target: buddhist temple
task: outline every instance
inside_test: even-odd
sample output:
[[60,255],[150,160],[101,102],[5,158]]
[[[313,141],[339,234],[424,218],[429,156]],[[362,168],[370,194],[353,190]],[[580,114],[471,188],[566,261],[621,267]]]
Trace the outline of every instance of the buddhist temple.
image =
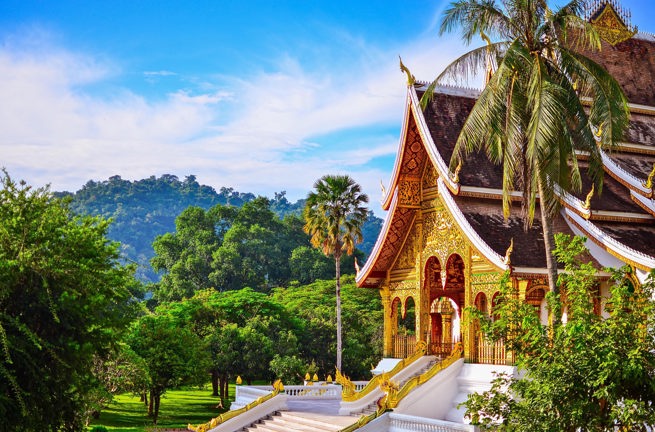
[[[526,302],[535,306],[543,320],[547,319],[544,297],[548,290],[542,228],[537,209],[534,224],[524,232],[518,192],[509,219],[503,216],[501,167],[493,164],[484,153],[471,154],[453,172],[449,167],[459,132],[479,94],[478,90],[453,87],[439,87],[425,110],[419,102],[428,84],[409,80],[400,144],[393,172],[382,205],[388,213],[384,227],[369,259],[358,275],[357,282],[360,287],[379,289],[385,310],[384,352],[387,357],[405,357],[418,341],[424,341],[432,354],[448,352],[456,342],[463,342],[467,361],[502,364],[507,360],[502,346],[487,346],[474,328],[459,326],[464,308],[472,305],[489,314],[499,290],[499,280],[506,270]],[[553,224],[556,232],[586,236],[589,251],[599,270],[600,298],[607,297],[608,287],[602,280],[602,268],[630,265],[637,280],[643,281],[649,271],[655,267],[655,203],[653,199],[655,168],[655,35],[640,33],[626,26],[616,3],[600,2],[589,19],[603,29],[602,51],[587,54],[611,73],[621,85],[627,97],[631,116],[630,125],[618,149],[603,153],[604,179],[602,194],[595,193],[590,178],[583,178],[583,190],[576,194],[560,193],[562,209]],[[405,318],[408,313],[415,317],[415,326],[408,331]],[[602,303],[596,307],[601,314]]]
[[[397,156],[381,204],[387,213],[383,228],[365,265],[358,271],[356,282],[360,288],[379,290],[384,310],[384,357],[374,369],[369,382],[351,382],[346,371],[337,371],[336,384],[329,382],[290,386],[276,383],[272,394],[270,387],[238,386],[237,399],[228,413],[192,429],[198,432],[299,430],[306,431],[474,431],[459,404],[471,393],[488,390],[495,371],[513,374],[512,357],[501,342],[486,341],[476,324],[466,324],[465,309],[473,306],[489,317],[498,299],[501,278],[507,273],[520,298],[534,307],[544,325],[549,320],[544,298],[548,290],[546,257],[539,210],[527,231],[521,213],[521,192],[514,193],[508,218],[503,212],[502,169],[490,162],[484,153],[472,153],[452,170],[451,160],[459,133],[481,90],[440,85],[424,109],[420,102],[429,84],[417,81],[401,62],[401,69],[407,73],[407,93]],[[638,286],[655,266],[655,35],[639,32],[629,24],[629,13],[613,0],[594,1],[585,18],[595,26],[603,39],[601,51],[586,53],[618,79],[629,102],[630,124],[616,150],[601,152],[604,174],[602,192],[595,191],[590,178],[582,177],[582,189],[576,193],[557,192],[561,206],[553,224],[556,232],[583,236],[598,277],[595,313],[603,315],[609,290],[607,267],[630,266],[630,277]]]

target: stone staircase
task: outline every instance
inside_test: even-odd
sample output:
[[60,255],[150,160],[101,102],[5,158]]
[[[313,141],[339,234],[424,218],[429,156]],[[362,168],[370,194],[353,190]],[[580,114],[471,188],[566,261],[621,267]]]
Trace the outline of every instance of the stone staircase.
[[[426,372],[440,360],[434,356],[429,362],[425,364],[422,368],[411,375],[408,376],[398,382],[399,389],[403,387],[408,381],[415,377],[423,374]],[[357,416],[361,416],[363,415],[367,416],[377,411],[378,407],[376,400],[368,405],[360,411],[356,413]]]
[[280,411],[247,428],[241,429],[246,432],[336,432],[354,423],[358,420],[358,416],[331,416],[307,412]]
[[474,364],[465,364],[457,377],[458,390],[457,394],[452,400],[451,407],[446,416],[445,420],[458,423],[466,423],[464,416],[466,408],[457,406],[467,400],[469,394],[474,393],[481,393],[487,391],[491,388],[491,381],[495,378],[494,371],[499,372],[504,372],[510,374],[514,373],[513,367],[509,366],[488,365]]

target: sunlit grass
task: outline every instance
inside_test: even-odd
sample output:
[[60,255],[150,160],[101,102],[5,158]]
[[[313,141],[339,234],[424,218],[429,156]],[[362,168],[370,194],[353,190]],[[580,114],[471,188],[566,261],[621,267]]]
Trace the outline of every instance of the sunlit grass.
[[[143,432],[155,429],[184,428],[190,423],[195,425],[206,422],[224,411],[217,408],[220,398],[211,396],[211,388],[206,387],[202,389],[194,388],[188,388],[168,391],[162,396],[157,426],[153,425],[152,419],[147,414],[147,407],[138,397],[131,394],[118,395],[108,407],[102,411],[99,418],[93,421],[89,428],[96,426],[104,426],[111,432]],[[230,385],[230,400],[234,399],[234,387]]]

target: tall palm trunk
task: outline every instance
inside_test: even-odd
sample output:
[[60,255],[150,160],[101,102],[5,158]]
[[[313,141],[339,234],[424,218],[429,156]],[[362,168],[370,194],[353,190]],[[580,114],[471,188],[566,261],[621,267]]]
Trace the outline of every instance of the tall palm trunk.
[[[544,200],[544,182],[539,172],[538,174],[539,178],[538,183],[540,202],[539,204],[546,257],[547,270],[549,291],[555,295],[559,294],[559,288],[557,284],[558,274],[557,264],[554,258],[553,251],[555,247],[553,225],[553,220],[546,207]],[[561,320],[559,307],[555,304],[550,304],[550,318],[553,323],[557,323]]]
[[337,351],[336,368],[340,371],[342,371],[342,334],[341,329],[342,325],[341,320],[341,299],[340,268],[340,254],[336,253],[333,255],[335,256],[336,286],[336,315],[337,337]]

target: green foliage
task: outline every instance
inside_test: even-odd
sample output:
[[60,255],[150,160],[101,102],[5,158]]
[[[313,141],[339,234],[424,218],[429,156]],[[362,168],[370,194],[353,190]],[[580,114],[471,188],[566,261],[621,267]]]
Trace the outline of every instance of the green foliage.
[[23,182],[16,184],[5,171],[0,180],[0,394],[0,428],[15,430],[77,430],[83,425],[87,404],[99,385],[92,375],[93,358],[107,355],[125,327],[134,316],[137,309],[128,289],[133,270],[117,265],[117,245],[106,240],[107,222],[99,218],[70,216],[67,202],[54,198],[48,189],[33,189]]
[[160,314],[143,316],[134,322],[126,340],[131,349],[143,359],[148,369],[150,380],[148,388],[153,407],[149,412],[153,417],[153,422],[156,423],[159,412],[159,405],[162,395],[166,390],[177,387],[183,384],[199,384],[205,381],[208,367],[203,344],[199,337],[187,328],[178,326],[173,318],[167,315]]
[[465,405],[474,422],[489,430],[584,431],[646,430],[645,425],[653,427],[655,423],[655,305],[653,298],[655,281],[653,272],[646,283],[636,289],[630,279],[630,268],[613,272],[613,285],[605,307],[609,316],[603,318],[593,313],[593,305],[597,281],[596,272],[591,263],[584,262],[584,239],[558,236],[555,254],[567,269],[559,278],[566,291],[566,302],[551,294],[549,301],[551,307],[567,309],[567,323],[542,326],[532,307],[519,300],[516,291],[504,285],[500,304],[494,311],[498,318],[494,323],[483,319],[483,327],[490,338],[505,338],[507,347],[514,352],[518,368],[526,373],[523,378],[500,376],[490,391],[470,398]]
[[[293,285],[287,288],[278,288],[273,291],[272,298],[284,306],[292,316],[297,317],[302,328],[298,336],[300,348],[300,357],[307,364],[314,361],[321,376],[334,373],[336,354],[336,324],[334,290],[333,282],[323,280],[307,285]],[[357,288],[352,276],[345,276],[342,288],[342,305],[344,333],[343,371],[355,379],[369,379],[371,366],[377,363],[381,357],[382,347],[382,328],[383,316],[380,297],[377,291]]]
[[282,380],[284,384],[289,385],[302,384],[304,375],[309,370],[309,366],[301,359],[295,355],[289,356],[281,356],[276,353],[270,363],[270,368],[275,377]]
[[[258,197],[245,204],[240,208],[218,205],[206,210],[196,207],[190,207],[182,212],[176,220],[176,232],[158,236],[153,245],[157,255],[152,260],[153,267],[163,274],[161,281],[152,286],[155,299],[164,302],[190,298],[198,291],[211,288],[221,291],[236,290],[246,287],[265,292],[274,286],[285,286],[293,277],[309,282],[325,276],[328,266],[332,272],[335,266],[325,257],[309,249],[309,238],[303,231],[303,221],[296,216],[288,215],[281,221],[271,209],[271,204],[266,198]],[[344,260],[346,273],[354,273],[354,262]],[[361,260],[362,255],[357,251]]]
[[[71,208],[75,213],[83,215],[96,215],[112,219],[113,223],[109,227],[107,233],[108,237],[121,243],[121,254],[126,261],[138,263],[137,277],[146,282],[158,282],[160,278],[149,262],[156,255],[153,246],[154,239],[176,230],[175,219],[186,209],[192,206],[207,210],[218,205],[224,208],[237,208],[256,199],[253,193],[240,193],[231,188],[222,187],[218,192],[212,187],[198,184],[193,174],[181,181],[174,175],[167,174],[157,178],[153,176],[146,179],[134,181],[125,180],[118,176],[114,176],[104,181],[90,181],[75,193],[59,193],[58,196],[71,196]],[[270,208],[279,218],[296,217],[296,222],[304,206],[304,200],[290,203],[284,191],[275,194],[274,198],[270,200]],[[382,221],[371,214],[364,231],[365,241],[361,247],[367,254],[376,240]],[[201,263],[189,262],[173,271],[188,275]],[[225,234],[217,227],[219,237]]]

